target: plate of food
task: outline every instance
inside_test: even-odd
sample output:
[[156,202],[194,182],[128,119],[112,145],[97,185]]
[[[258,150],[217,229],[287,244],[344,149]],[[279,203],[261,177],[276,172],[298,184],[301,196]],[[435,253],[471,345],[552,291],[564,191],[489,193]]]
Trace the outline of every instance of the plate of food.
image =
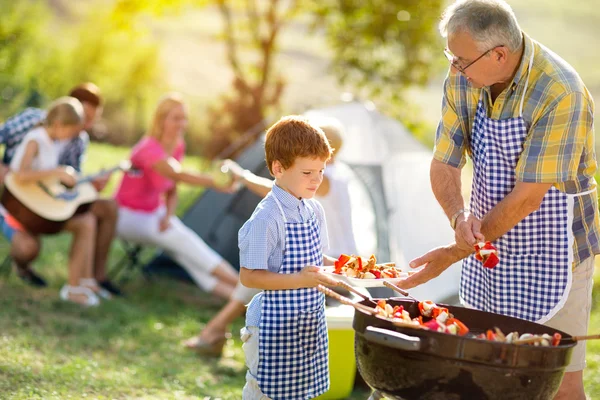
[[328,274],[337,279],[345,282],[352,286],[359,287],[383,287],[384,280],[393,283],[398,282],[408,277],[410,273],[402,271],[395,266],[395,263],[378,263],[374,255],[372,255],[368,258],[359,256],[342,254],[336,261],[334,266],[327,266],[323,267],[324,273]]

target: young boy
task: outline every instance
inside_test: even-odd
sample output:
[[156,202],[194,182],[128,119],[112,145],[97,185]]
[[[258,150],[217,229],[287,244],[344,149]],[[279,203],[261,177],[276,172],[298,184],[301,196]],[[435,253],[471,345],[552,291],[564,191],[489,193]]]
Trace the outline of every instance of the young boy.
[[241,265],[240,280],[244,286],[264,290],[253,298],[248,308],[245,327],[242,331],[242,339],[248,367],[243,395],[244,400],[302,400],[315,398],[329,389],[328,343],[324,309],[324,296],[315,287],[320,284],[330,285],[336,282],[321,272],[317,265],[333,265],[334,259],[323,255],[322,251],[328,247],[327,231],[323,208],[313,198],[322,181],[326,164],[333,152],[323,132],[301,117],[283,117],[268,130],[265,144],[266,162],[271,174],[275,177],[275,183],[271,191],[259,204],[250,219],[244,224],[239,233],[240,261]]

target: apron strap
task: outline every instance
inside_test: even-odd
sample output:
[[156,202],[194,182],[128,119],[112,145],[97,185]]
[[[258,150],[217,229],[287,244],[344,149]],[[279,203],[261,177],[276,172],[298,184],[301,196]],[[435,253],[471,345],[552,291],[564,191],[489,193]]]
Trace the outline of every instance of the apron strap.
[[273,197],[277,205],[280,210],[284,223],[287,223],[287,219],[284,212],[280,202],[274,194]]

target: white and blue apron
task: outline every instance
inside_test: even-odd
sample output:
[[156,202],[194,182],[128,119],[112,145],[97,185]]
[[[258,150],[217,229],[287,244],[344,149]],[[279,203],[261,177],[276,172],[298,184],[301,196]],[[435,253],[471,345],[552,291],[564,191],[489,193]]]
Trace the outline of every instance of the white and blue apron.
[[[561,192],[553,185],[544,197],[539,208],[494,242],[500,259],[499,265],[492,269],[485,268],[472,254],[463,263],[460,288],[461,302],[467,306],[486,311],[515,317],[540,323],[546,322],[564,306],[571,286],[574,238],[572,230],[574,198],[591,192],[572,195]],[[523,86],[518,117],[501,120],[496,120],[487,117],[486,108],[487,96],[482,92],[478,104],[470,141],[474,172],[470,208],[475,217],[481,219],[514,189],[516,182],[515,172],[529,129],[522,116],[524,99],[533,62],[532,53],[526,82]]]
[[[260,389],[265,395],[274,400],[307,400],[318,396],[329,389],[328,341],[324,307],[325,297],[315,288],[303,288],[294,290],[265,290],[262,295],[262,310],[259,328],[259,361],[257,379]],[[307,265],[321,265],[323,260],[319,225],[312,208],[307,204],[313,216],[308,221],[297,223],[288,222],[279,201],[274,198],[283,216],[286,233],[284,258],[279,273],[292,274],[300,272]]]

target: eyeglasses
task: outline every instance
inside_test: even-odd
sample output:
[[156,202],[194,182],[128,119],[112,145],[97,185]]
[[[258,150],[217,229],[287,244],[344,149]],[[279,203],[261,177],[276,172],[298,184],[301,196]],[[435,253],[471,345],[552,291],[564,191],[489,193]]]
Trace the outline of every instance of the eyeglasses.
[[501,47],[504,45],[498,45],[486,51],[474,60],[467,64],[466,66],[462,67],[455,61],[456,57],[451,53],[449,49],[445,48],[444,53],[446,57],[452,66],[462,73],[464,74],[466,69],[475,63],[493,50],[499,47]]

